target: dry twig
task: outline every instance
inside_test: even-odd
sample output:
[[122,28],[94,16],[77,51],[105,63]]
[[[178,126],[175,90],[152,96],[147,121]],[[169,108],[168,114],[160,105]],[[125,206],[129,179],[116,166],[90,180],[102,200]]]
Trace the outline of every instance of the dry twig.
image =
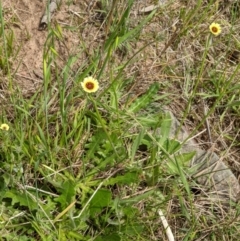
[[173,241],[175,240],[173,234],[169,225],[162,211],[159,209],[158,212],[159,215],[165,230],[166,230],[166,234],[168,238],[169,241]]
[[41,19],[41,20],[39,24],[39,30],[43,30],[46,29],[46,28],[48,24],[51,20],[51,17],[53,13],[57,8],[59,5],[61,1],[62,0],[50,0],[49,5],[46,9],[45,13],[44,14]]

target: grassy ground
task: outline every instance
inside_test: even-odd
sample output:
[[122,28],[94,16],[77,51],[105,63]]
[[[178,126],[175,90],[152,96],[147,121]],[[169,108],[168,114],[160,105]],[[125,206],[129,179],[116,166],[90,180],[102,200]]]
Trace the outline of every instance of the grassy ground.
[[[235,174],[239,175],[239,125],[240,121],[239,102],[240,87],[239,78],[240,24],[239,3],[220,1],[166,1],[166,5],[149,12],[140,14],[136,11],[142,8],[141,1],[101,1],[86,14],[70,12],[72,26],[54,22],[46,30],[47,34],[42,57],[42,80],[40,86],[28,95],[19,87],[17,61],[19,52],[23,47],[17,40],[14,28],[19,18],[8,18],[8,11],[0,5],[1,33],[0,47],[1,90],[1,124],[6,123],[10,129],[0,131],[0,200],[0,240],[117,240],[168,240],[159,216],[160,209],[168,221],[176,240],[239,240],[240,234],[239,204],[226,210],[214,203],[200,203],[197,194],[191,191],[196,182],[191,177],[191,171],[188,167],[189,155],[183,157],[174,150],[178,143],[169,140],[169,117],[163,111],[164,106],[169,106],[178,118],[194,133],[205,130],[197,139],[201,148],[213,148],[232,169]],[[86,93],[80,84],[90,75],[99,81],[99,89],[93,93]],[[73,52],[62,54],[61,45],[67,48],[66,33],[75,35],[79,41]],[[220,23],[222,31],[217,37],[208,30],[212,22]],[[176,164],[172,157],[182,161]],[[150,5],[157,1],[145,1]]]

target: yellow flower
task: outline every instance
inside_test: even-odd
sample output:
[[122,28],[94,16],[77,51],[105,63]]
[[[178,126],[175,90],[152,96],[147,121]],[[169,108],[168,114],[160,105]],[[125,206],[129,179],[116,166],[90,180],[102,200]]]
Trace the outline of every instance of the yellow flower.
[[209,27],[210,31],[213,35],[218,36],[221,32],[221,28],[220,24],[213,22]]
[[9,130],[9,126],[8,125],[4,123],[5,124],[1,124],[0,129],[3,130],[8,131]]
[[81,82],[82,87],[85,92],[90,93],[96,92],[99,88],[99,84],[97,80],[91,77],[86,77],[88,78],[84,78],[83,82]]

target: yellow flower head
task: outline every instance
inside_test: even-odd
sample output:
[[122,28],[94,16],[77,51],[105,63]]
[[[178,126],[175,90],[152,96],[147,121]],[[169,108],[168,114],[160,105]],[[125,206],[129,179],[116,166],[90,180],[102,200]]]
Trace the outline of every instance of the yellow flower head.
[[221,32],[221,28],[220,24],[213,22],[209,27],[210,31],[213,35],[218,36]]
[[97,80],[91,77],[86,77],[88,78],[84,78],[83,82],[81,82],[82,87],[85,92],[90,93],[96,92],[99,88],[99,84]]
[[1,124],[0,129],[3,130],[8,131],[9,130],[9,126],[6,124]]

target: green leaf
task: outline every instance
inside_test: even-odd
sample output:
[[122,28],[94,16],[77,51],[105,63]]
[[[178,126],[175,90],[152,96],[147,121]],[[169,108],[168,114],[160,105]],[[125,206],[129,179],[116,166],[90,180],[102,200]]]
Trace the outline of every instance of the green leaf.
[[170,155],[177,152],[177,151],[181,149],[181,145],[179,141],[175,140],[166,139],[163,145],[163,147]]
[[72,201],[75,196],[75,187],[74,183],[70,180],[68,180],[64,182],[62,186],[62,194],[58,197],[54,199],[56,201],[60,203],[62,208],[66,208]]
[[174,174],[175,175],[179,175],[180,177],[180,179],[185,189],[190,196],[190,189],[188,181],[186,175],[184,171],[184,167],[185,168],[187,163],[194,157],[195,153],[196,152],[189,152],[191,153],[186,153],[175,156],[174,162],[173,160],[169,160],[169,162],[167,162],[167,164],[169,168],[170,173]]
[[126,32],[127,33],[122,36],[118,38],[118,45],[120,45],[125,41],[131,37],[133,37],[137,35],[142,29],[144,25],[148,22],[149,22],[156,12],[157,11],[154,11],[146,17],[137,27],[131,30]]
[[138,149],[140,144],[141,144],[144,137],[145,131],[146,130],[142,129],[139,134],[138,134],[133,142],[132,148],[131,151],[131,161],[133,162],[135,158],[135,155]]
[[100,208],[104,207],[109,206],[109,205],[111,201],[112,195],[110,191],[106,189],[99,189],[92,199],[90,203],[90,206],[93,207],[102,207]]
[[120,236],[116,233],[112,233],[114,234],[105,235],[100,237],[95,238],[94,241],[107,241],[105,240],[114,241],[121,241],[121,240]]
[[197,153],[194,151],[192,152],[186,153],[182,153],[175,157],[178,163],[181,163],[182,166],[187,163],[188,165],[189,160],[190,162],[195,155]]
[[91,158],[95,158],[96,152],[97,152],[99,148],[100,150],[100,145],[106,140],[106,136],[105,132],[101,129],[100,129],[95,133],[94,134],[94,135],[90,141],[90,142],[85,145],[85,149],[87,149],[86,161],[87,160],[89,160]]
[[[154,114],[152,114],[141,116],[137,116],[136,118],[138,122],[140,122],[143,127],[148,128],[152,128],[150,129],[154,130],[160,127],[162,122],[161,114],[159,113],[154,112]],[[149,110],[151,107],[148,108],[148,109]],[[152,109],[151,110],[152,112]]]
[[90,237],[85,234],[86,235],[82,235],[82,234],[75,231],[69,231],[67,235],[68,239],[69,238],[68,240],[74,240],[87,241],[91,240]]
[[193,158],[196,153],[194,152],[189,152],[191,153],[186,153],[178,155],[175,159],[176,159],[177,169],[178,167],[178,172],[180,176],[182,182],[186,191],[187,191],[188,195],[190,195],[190,189],[189,184],[187,180],[187,178],[184,171],[183,171],[184,169],[183,168],[185,163],[187,163]]
[[[6,189],[6,184],[5,179],[2,175],[0,178],[0,191],[1,193],[5,191]],[[2,195],[0,198],[1,201],[2,197]]]
[[138,236],[136,235],[140,235],[144,230],[144,226],[142,224],[138,223],[133,223],[135,224],[126,225],[122,227],[121,231],[125,233],[124,234],[131,236],[133,237],[131,238]]
[[151,85],[145,94],[144,94],[134,102],[132,104],[129,108],[129,111],[132,112],[136,113],[137,112],[141,109],[145,107],[150,104],[153,100],[154,97],[157,93],[160,87],[159,83],[156,82]]
[[36,210],[38,207],[37,203],[29,197],[26,193],[22,193],[15,190],[10,190],[12,191],[7,191],[4,196],[4,198],[8,198],[12,199],[12,203],[11,201],[12,206],[16,204],[19,204],[20,206],[24,206],[29,208],[31,210]]
[[125,216],[127,216],[129,218],[133,218],[137,216],[138,214],[139,216],[140,210],[138,208],[131,206],[125,206],[122,210]]
[[167,164],[169,168],[170,173],[173,174],[181,175],[182,171],[182,167],[183,168],[186,166],[188,166],[189,161],[193,158],[196,153],[195,152],[192,152],[188,153],[182,153],[176,156],[174,160],[169,160],[167,163]]
[[240,107],[240,101],[234,101],[230,103],[229,103],[223,106],[227,107],[231,107],[233,106],[236,107],[234,106]]
[[118,24],[116,25],[116,29],[111,33],[109,37],[106,41],[104,47],[105,51],[106,50],[114,43],[116,48],[119,44],[118,43],[118,36],[122,36],[124,34],[122,33],[128,32],[127,26],[126,23],[129,17],[130,11],[134,1],[133,0],[129,0],[128,3],[128,5],[126,9],[122,15],[120,20]]
[[112,194],[109,190],[105,189],[101,189],[97,191],[97,192],[94,196],[90,202],[90,214],[93,215],[97,213],[101,212],[102,208],[110,206],[112,199]]
[[169,113],[166,113],[166,114],[163,118],[161,122],[160,132],[161,136],[160,143],[161,145],[169,138],[172,126],[172,119]]
[[139,173],[137,172],[129,172],[123,175],[108,179],[105,183],[107,185],[121,184],[125,184],[128,185],[132,183],[136,183],[138,181],[139,177]]

